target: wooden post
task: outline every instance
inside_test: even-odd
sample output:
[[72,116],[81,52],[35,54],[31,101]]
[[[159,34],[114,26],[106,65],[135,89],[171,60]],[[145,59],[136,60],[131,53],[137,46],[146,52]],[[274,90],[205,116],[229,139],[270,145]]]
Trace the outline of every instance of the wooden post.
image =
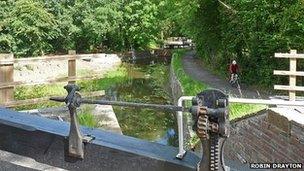
[[[290,72],[296,72],[297,64],[297,59],[295,58],[290,58]],[[296,87],[296,75],[289,75],[289,86],[292,87]],[[296,99],[296,91],[294,90],[289,90],[289,100],[291,101],[295,101]],[[295,55],[297,54],[297,50],[291,50],[290,53],[291,55]]]
[[302,71],[297,71],[297,59],[304,59],[304,54],[299,54],[298,55],[297,50],[291,50],[290,53],[275,53],[275,57],[278,58],[289,58],[290,62],[290,67],[289,71],[279,70],[274,70],[274,75],[284,75],[289,76],[289,85],[274,85],[274,89],[279,90],[284,90],[289,92],[289,100],[292,101],[296,101],[296,92],[299,91],[304,91],[304,86],[297,86],[296,84],[296,80],[297,76],[301,76],[302,77],[304,76],[304,72]]
[[[76,56],[75,58],[69,59],[68,62],[68,78],[75,78],[76,76]],[[74,50],[69,50],[68,53],[70,55],[76,55],[76,51]],[[73,84],[77,81],[68,81],[69,84]]]
[[[0,83],[13,83],[14,81],[13,77],[14,75],[14,63],[13,58],[14,58],[13,54],[0,54],[0,60],[5,59],[5,60],[9,60],[8,62],[0,64]],[[14,86],[10,86],[8,87],[0,88],[0,103],[4,103],[12,101],[14,97]]]

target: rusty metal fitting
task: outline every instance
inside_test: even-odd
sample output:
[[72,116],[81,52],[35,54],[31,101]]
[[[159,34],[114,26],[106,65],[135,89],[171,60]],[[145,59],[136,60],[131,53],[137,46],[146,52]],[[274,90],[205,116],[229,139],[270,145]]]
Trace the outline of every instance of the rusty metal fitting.
[[216,123],[210,123],[209,126],[211,127],[209,127],[211,131],[211,132],[218,133],[219,131],[219,125]]
[[201,115],[206,115],[207,113],[207,107],[203,106],[199,106],[198,109],[198,114]]
[[202,139],[208,139],[209,137],[208,130],[209,126],[209,122],[208,117],[207,115],[200,115],[198,118],[197,124],[197,128],[196,132],[198,137]]

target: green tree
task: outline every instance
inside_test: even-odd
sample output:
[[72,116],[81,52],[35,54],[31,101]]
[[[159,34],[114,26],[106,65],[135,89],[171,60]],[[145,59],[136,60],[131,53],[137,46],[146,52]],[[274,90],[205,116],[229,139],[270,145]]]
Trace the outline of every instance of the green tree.
[[14,7],[14,1],[12,0],[3,1],[1,0],[0,3],[1,8],[0,9],[0,52],[9,52],[14,44],[14,41],[12,36],[10,33],[8,28],[9,24],[10,10],[11,9]]
[[[285,81],[278,77],[273,77],[273,69],[287,68],[289,64],[285,61],[278,61],[273,58],[274,52],[286,52],[290,49],[294,49],[303,50],[304,46],[302,42],[304,37],[304,24],[303,26],[304,6],[303,1],[299,0],[285,1],[280,0],[258,1],[232,0],[226,0],[224,5],[218,1],[208,0],[195,1],[191,6],[193,7],[187,15],[183,15],[180,11],[177,17],[182,23],[182,32],[190,36],[195,41],[197,50],[199,54],[207,64],[214,68],[222,73],[227,73],[227,65],[232,59],[236,59],[240,65],[242,70],[242,80],[250,84],[258,84],[266,86],[271,86],[275,82]],[[298,66],[304,68],[304,63]],[[180,4],[187,1],[181,0]],[[176,6],[177,8],[179,3],[175,2]],[[186,8],[186,6],[180,8]]]
[[159,27],[159,22],[157,18],[158,12],[158,8],[157,4],[150,0],[133,0],[135,1],[125,2],[124,4],[122,29],[125,40],[125,47],[143,48],[147,47],[150,43],[154,43],[157,39],[160,33],[158,29]]
[[[87,38],[89,38],[89,42],[91,46],[90,50],[91,49],[102,46],[104,44],[109,47],[115,49],[119,49],[121,43],[119,41],[120,32],[119,27],[122,22],[122,14],[120,10],[119,12],[120,4],[116,1],[110,1],[108,2],[104,2],[98,5],[94,8],[89,11],[88,12],[83,21],[84,27],[84,28],[87,32]],[[108,41],[111,40],[110,42]]]
[[31,0],[18,0],[15,4],[14,8],[11,9],[10,15],[6,29],[14,39],[14,46],[10,47],[10,50],[18,56],[22,56],[39,55],[48,52],[52,51],[52,46],[49,41],[56,38],[59,33],[57,22],[52,14],[45,10],[41,3]]

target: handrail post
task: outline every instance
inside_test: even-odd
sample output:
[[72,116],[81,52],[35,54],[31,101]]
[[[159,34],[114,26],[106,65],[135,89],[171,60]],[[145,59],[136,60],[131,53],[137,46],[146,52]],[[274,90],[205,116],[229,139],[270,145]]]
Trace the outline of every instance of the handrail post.
[[[178,111],[177,114],[178,132],[179,148],[179,152],[176,156],[176,158],[181,159],[183,158],[186,152],[184,149],[184,145],[183,124],[183,113],[182,111]],[[183,107],[183,102],[186,100],[192,100],[193,96],[183,96],[178,99],[178,106]]]

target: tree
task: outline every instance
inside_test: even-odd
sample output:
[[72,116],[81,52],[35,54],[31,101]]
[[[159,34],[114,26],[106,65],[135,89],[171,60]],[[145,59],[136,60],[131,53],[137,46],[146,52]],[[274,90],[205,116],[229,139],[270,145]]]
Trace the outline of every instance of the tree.
[[15,3],[15,7],[11,9],[10,16],[8,19],[8,23],[5,29],[13,37],[14,41],[14,45],[9,49],[13,52],[18,56],[40,55],[41,54],[52,51],[52,46],[49,41],[56,38],[59,34],[58,26],[56,21],[53,15],[45,10],[41,3],[31,0],[19,0]]
[[8,27],[9,23],[9,21],[8,19],[10,15],[10,9],[14,7],[14,1],[12,0],[3,1],[1,0],[0,3],[1,8],[0,9],[0,52],[9,52],[11,49],[14,43],[14,41],[12,35],[10,35]]
[[126,47],[143,48],[147,47],[149,44],[155,42],[159,33],[158,29],[159,27],[159,22],[157,18],[158,12],[158,8],[157,4],[150,0],[133,0],[135,1],[125,2],[124,4],[122,29],[126,44],[125,43]]
[[[120,38],[119,39],[120,33],[119,26],[121,25],[122,21],[122,13],[123,12],[119,11],[120,5],[117,1],[110,1],[112,2],[103,3],[88,11],[83,21],[84,27],[84,28],[87,32],[87,38],[89,38],[89,44],[94,47],[98,47],[102,45],[103,44],[107,44],[107,46],[112,48],[115,49],[120,49],[121,43],[119,42]],[[112,40],[109,43],[108,40]]]
[[274,80],[281,81],[273,77],[273,69],[287,68],[287,62],[279,62],[272,58],[275,52],[287,52],[289,49],[296,48],[300,50],[304,48],[304,44],[302,42],[304,38],[304,27],[303,22],[304,10],[304,5],[301,0],[284,1],[280,0],[259,1],[227,0],[224,2],[233,8],[228,8],[217,1],[209,0],[203,0],[195,2],[191,11],[188,16],[179,14],[180,21],[188,20],[182,28],[183,32],[192,37],[196,44],[197,51],[207,64],[219,71],[223,73],[227,73],[227,64],[233,59],[237,59],[242,69],[242,81],[246,82],[250,84],[254,83],[266,86],[273,85]]

